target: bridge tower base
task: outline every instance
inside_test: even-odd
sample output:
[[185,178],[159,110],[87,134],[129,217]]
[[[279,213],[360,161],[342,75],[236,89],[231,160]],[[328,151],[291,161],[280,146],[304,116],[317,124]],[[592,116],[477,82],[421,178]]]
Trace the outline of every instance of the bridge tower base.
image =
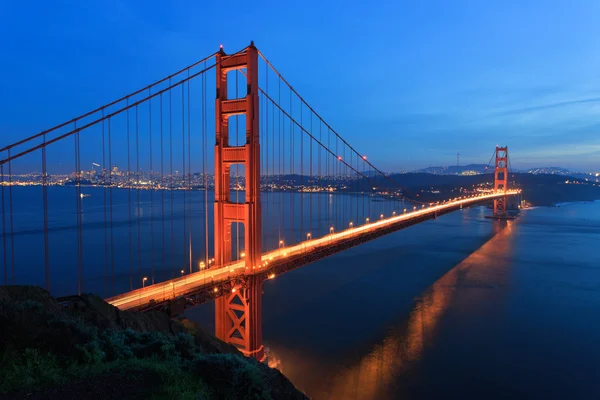
[[[216,124],[214,229],[215,268],[224,267],[232,261],[232,223],[240,223],[244,225],[244,235],[245,267],[249,275],[261,265],[262,239],[260,191],[259,103],[258,98],[258,52],[253,43],[242,52],[226,55],[222,48],[216,56]],[[259,359],[263,359],[262,340],[262,283],[259,277],[250,276],[244,286],[234,287],[229,295],[218,298],[215,303],[216,311],[215,319],[216,335],[219,339],[234,345],[245,354]],[[245,203],[233,203],[230,193],[230,175],[231,165],[240,164],[245,165],[246,183]],[[244,146],[233,146],[229,145],[228,118],[237,115],[246,115],[246,140]],[[229,99],[227,90],[228,72],[245,69],[247,93],[244,98]]]

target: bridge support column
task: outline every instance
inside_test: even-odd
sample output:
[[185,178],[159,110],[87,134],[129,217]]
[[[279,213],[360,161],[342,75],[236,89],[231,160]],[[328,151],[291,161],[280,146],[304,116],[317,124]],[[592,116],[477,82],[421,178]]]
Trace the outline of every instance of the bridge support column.
[[508,199],[506,193],[508,188],[508,147],[498,147],[497,145],[496,150],[495,172],[494,183],[494,187],[495,191],[503,191],[505,194],[504,196],[494,200],[494,210],[493,217],[500,218],[505,218],[507,215],[507,207]]
[[250,275],[248,279],[246,287],[237,287],[229,294],[216,299],[216,336],[220,339],[226,342],[234,345],[244,354],[262,360],[264,356],[264,352],[262,342],[262,298],[263,284],[262,277],[258,275]]
[[[226,55],[222,48],[216,57],[216,80],[217,84],[216,107],[215,180],[214,227],[215,236],[214,243],[216,268],[222,267],[232,261],[232,250],[231,223],[244,223],[244,236],[245,266],[248,275],[252,275],[253,270],[261,266],[262,240],[260,189],[259,105],[258,96],[258,52],[252,43],[245,51],[231,55]],[[216,299],[216,337],[235,345],[246,355],[262,359],[262,283],[259,277],[250,276],[246,287],[235,287],[232,294]],[[245,165],[246,183],[245,203],[239,204],[231,201],[230,190],[230,169],[233,164],[241,164]],[[246,69],[247,91],[245,98],[227,99],[227,73],[239,69]],[[228,118],[235,115],[246,115],[246,140],[244,146],[229,146]]]

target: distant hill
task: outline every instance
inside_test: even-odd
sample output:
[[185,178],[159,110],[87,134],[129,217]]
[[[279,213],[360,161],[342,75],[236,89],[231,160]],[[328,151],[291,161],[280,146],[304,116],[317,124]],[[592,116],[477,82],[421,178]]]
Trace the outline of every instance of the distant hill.
[[413,172],[416,173],[423,173],[439,175],[452,175],[475,174],[481,174],[486,173],[488,169],[487,165],[483,164],[468,164],[470,165],[446,166],[436,166],[420,169]]

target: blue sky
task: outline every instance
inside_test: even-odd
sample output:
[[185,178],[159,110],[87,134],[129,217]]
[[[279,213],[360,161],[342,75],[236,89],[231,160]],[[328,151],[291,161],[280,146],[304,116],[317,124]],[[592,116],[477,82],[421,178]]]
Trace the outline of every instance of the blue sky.
[[3,145],[68,119],[140,87],[214,52],[221,43],[231,52],[248,44],[251,39],[326,120],[382,169],[390,171],[409,170],[430,165],[454,164],[459,150],[462,163],[487,163],[495,145],[509,145],[514,167],[559,166],[588,171],[600,169],[600,54],[598,50],[600,2],[591,0],[559,1],[358,1],[232,1],[226,2],[186,1],[87,0],[83,1],[5,1],[0,4],[0,73],[1,141]]

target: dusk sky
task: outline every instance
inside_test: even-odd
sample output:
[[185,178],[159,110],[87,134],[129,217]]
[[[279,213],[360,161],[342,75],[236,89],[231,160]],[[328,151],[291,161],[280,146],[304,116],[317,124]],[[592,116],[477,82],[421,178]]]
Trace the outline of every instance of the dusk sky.
[[583,171],[600,171],[600,54],[598,50],[600,3],[596,0],[556,1],[549,0],[465,1],[270,1],[83,1],[5,1],[0,4],[0,71],[3,77],[0,89],[0,129],[2,146],[71,118],[143,86],[216,51],[221,43],[231,53],[254,41],[298,91],[339,132],[385,171],[410,170],[427,166],[455,164],[457,151],[461,153],[461,163],[487,163],[496,144],[509,146],[514,168],[560,166]]

